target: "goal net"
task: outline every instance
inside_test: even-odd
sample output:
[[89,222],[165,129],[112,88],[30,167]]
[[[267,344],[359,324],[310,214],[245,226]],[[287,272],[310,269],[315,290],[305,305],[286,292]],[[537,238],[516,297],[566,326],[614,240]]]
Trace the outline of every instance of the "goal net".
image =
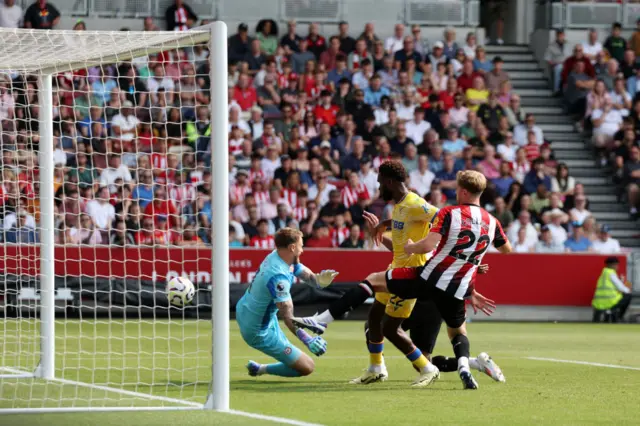
[[[169,409],[228,408],[228,210],[226,25],[218,22],[186,32],[119,32],[0,30],[0,295],[0,411],[164,408]],[[177,276],[189,278],[198,289],[192,304],[182,308],[170,305],[166,295],[166,282]]]

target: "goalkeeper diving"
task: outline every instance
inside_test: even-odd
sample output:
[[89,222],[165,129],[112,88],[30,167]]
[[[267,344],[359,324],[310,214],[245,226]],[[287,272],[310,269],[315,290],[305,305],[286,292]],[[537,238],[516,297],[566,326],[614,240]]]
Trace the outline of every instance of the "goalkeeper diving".
[[315,274],[299,262],[303,249],[302,233],[298,230],[290,228],[283,228],[276,233],[275,238],[276,249],[266,257],[260,266],[254,279],[236,306],[236,317],[242,337],[248,345],[279,361],[268,364],[261,364],[250,360],[246,366],[250,376],[259,376],[265,374],[286,377],[295,377],[306,376],[314,372],[315,364],[312,358],[291,343],[279,325],[277,316],[278,312],[289,330],[316,356],[320,356],[327,352],[327,343],[322,337],[309,335],[305,330],[296,326],[293,322],[293,304],[290,292],[291,286],[296,278],[310,285],[322,288],[329,286],[338,273],[332,270],[326,270]]

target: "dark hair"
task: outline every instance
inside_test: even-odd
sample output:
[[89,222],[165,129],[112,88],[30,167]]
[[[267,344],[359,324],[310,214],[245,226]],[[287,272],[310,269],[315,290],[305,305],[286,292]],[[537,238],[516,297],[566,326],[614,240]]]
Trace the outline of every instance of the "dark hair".
[[268,220],[263,218],[264,219],[259,219],[257,223],[257,226],[259,226],[263,224],[269,225],[268,224]]
[[367,66],[372,64],[371,60],[367,58],[366,58],[362,60],[360,64],[362,67]]
[[383,178],[387,178],[395,180],[400,182],[404,182],[407,178],[407,173],[406,169],[403,164],[399,161],[386,161],[380,165],[379,169],[379,173]]

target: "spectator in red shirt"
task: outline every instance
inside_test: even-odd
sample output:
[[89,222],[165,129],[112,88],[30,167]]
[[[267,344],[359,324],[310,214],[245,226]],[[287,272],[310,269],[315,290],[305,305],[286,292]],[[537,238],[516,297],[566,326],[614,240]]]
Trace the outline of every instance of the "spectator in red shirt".
[[537,143],[536,135],[534,131],[529,131],[527,134],[527,143],[524,147],[528,161],[532,161],[539,157],[540,157],[540,147]]
[[584,73],[590,77],[594,79],[596,74],[594,66],[592,64],[590,59],[584,55],[583,44],[577,44],[573,50],[573,55],[568,58],[564,61],[562,72],[561,74],[562,84],[566,83],[568,75],[572,72],[577,62],[581,62],[584,63]]
[[177,210],[172,201],[167,198],[166,189],[162,186],[155,187],[154,196],[154,200],[146,206],[144,213],[145,217],[151,217],[156,225],[159,229],[162,221],[168,220],[172,227],[180,227],[180,218]]
[[349,228],[346,226],[345,219],[344,215],[337,215],[334,225],[330,230],[330,237],[332,241],[333,247],[340,247],[343,242],[349,238],[350,232]]
[[305,84],[305,91],[310,100],[316,102],[314,101],[318,100],[322,92],[330,88],[326,81],[326,72],[319,70],[314,73],[313,82]]
[[[158,245],[166,245],[169,241],[169,237],[166,231],[159,229],[154,229],[154,219],[150,217],[146,217],[143,221],[143,226],[140,230],[136,235],[135,240],[138,245],[147,245],[151,246]],[[160,221],[162,226],[165,225],[164,221]]]
[[251,109],[257,102],[257,93],[255,88],[250,85],[250,78],[248,74],[243,73],[239,77],[238,82],[234,89],[233,100],[236,101],[243,111],[247,111]]
[[321,53],[326,50],[326,40],[323,36],[319,34],[319,28],[317,23],[311,23],[309,26],[309,33],[307,37],[308,45],[308,51],[314,54],[317,59],[320,58]]
[[473,62],[469,59],[464,61],[461,75],[457,79],[458,89],[462,91],[463,93],[467,90],[473,88],[473,82],[476,77],[481,77],[483,75],[473,70]]
[[320,102],[315,108],[313,113],[319,123],[327,123],[331,127],[335,126],[337,120],[336,119],[339,110],[338,106],[332,104],[332,93],[328,90],[323,90],[320,95]]
[[307,248],[332,248],[333,246],[328,226],[321,220],[317,220],[313,226],[313,230],[312,235],[305,244]]
[[320,54],[319,61],[320,64],[324,65],[326,70],[333,70],[336,66],[336,60],[338,55],[344,55],[344,53],[340,51],[340,40],[338,36],[332,36],[330,39],[330,44],[329,48]]
[[262,249],[274,249],[275,247],[274,237],[268,234],[268,230],[269,228],[267,219],[260,219],[257,224],[258,235],[255,236],[250,239],[250,247]]
[[341,191],[341,198],[343,203],[347,209],[358,202],[359,198],[360,199],[370,200],[370,195],[366,186],[362,183],[360,181],[357,173],[351,172],[348,177],[348,182]]
[[[449,110],[455,106],[455,97],[458,92],[458,85],[457,80],[453,78],[449,78],[447,82],[447,87],[446,91],[440,91],[438,95],[438,99],[441,104],[441,108],[446,111]],[[464,100],[464,97],[461,98]]]

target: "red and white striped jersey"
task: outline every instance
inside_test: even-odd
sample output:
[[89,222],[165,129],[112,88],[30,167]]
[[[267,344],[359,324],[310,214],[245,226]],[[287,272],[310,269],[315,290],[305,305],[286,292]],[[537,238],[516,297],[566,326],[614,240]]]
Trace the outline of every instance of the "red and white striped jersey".
[[275,241],[273,236],[269,235],[265,237],[256,236],[250,239],[250,246],[254,248],[267,249],[275,249]]
[[236,156],[242,154],[242,150],[244,142],[244,138],[239,138],[241,139],[229,139],[229,155],[234,156]]
[[331,228],[330,233],[330,237],[332,241],[333,247],[339,247],[342,243],[344,241],[349,238],[350,232],[349,228],[345,226],[339,229],[337,228]]
[[295,220],[299,222],[305,219],[307,219],[309,215],[308,210],[306,207],[297,207],[293,209],[292,216]]
[[167,158],[166,154],[162,153],[152,153],[151,156],[151,163],[153,168],[156,169],[166,169],[167,167]]
[[174,13],[174,21],[176,25],[174,29],[176,31],[185,31],[189,30],[188,21],[188,14],[186,10],[182,7],[177,7]]
[[284,188],[281,193],[281,197],[284,199],[282,200],[290,205],[288,206],[297,206],[297,191],[292,189],[286,188]]
[[355,205],[358,201],[358,199],[361,195],[365,200],[370,198],[366,185],[360,183],[355,189],[347,185],[341,190],[341,196],[343,203],[348,210],[352,205]]
[[267,191],[262,191],[258,192],[253,192],[257,206],[259,206],[268,202],[269,202],[269,192]]
[[251,187],[248,185],[240,186],[236,184],[230,185],[230,197],[231,201],[238,203],[244,201],[246,194],[251,193]]
[[175,205],[180,208],[184,207],[196,200],[197,192],[195,186],[189,183],[184,183],[180,185],[170,184],[168,190],[169,199],[173,200]]
[[382,163],[392,160],[390,155],[385,156],[379,155],[375,157],[374,158],[372,162],[372,166],[375,171],[377,171]]
[[468,205],[447,206],[440,210],[433,224],[430,232],[442,234],[442,238],[434,254],[425,266],[420,277],[429,285],[433,285],[454,297],[463,300],[473,286],[477,271],[484,255],[492,243],[497,248],[501,247],[508,241],[498,220],[481,207],[467,204]]
[[262,183],[266,183],[267,180],[264,172],[262,169],[258,170],[249,169],[249,179],[251,183],[257,181]]

